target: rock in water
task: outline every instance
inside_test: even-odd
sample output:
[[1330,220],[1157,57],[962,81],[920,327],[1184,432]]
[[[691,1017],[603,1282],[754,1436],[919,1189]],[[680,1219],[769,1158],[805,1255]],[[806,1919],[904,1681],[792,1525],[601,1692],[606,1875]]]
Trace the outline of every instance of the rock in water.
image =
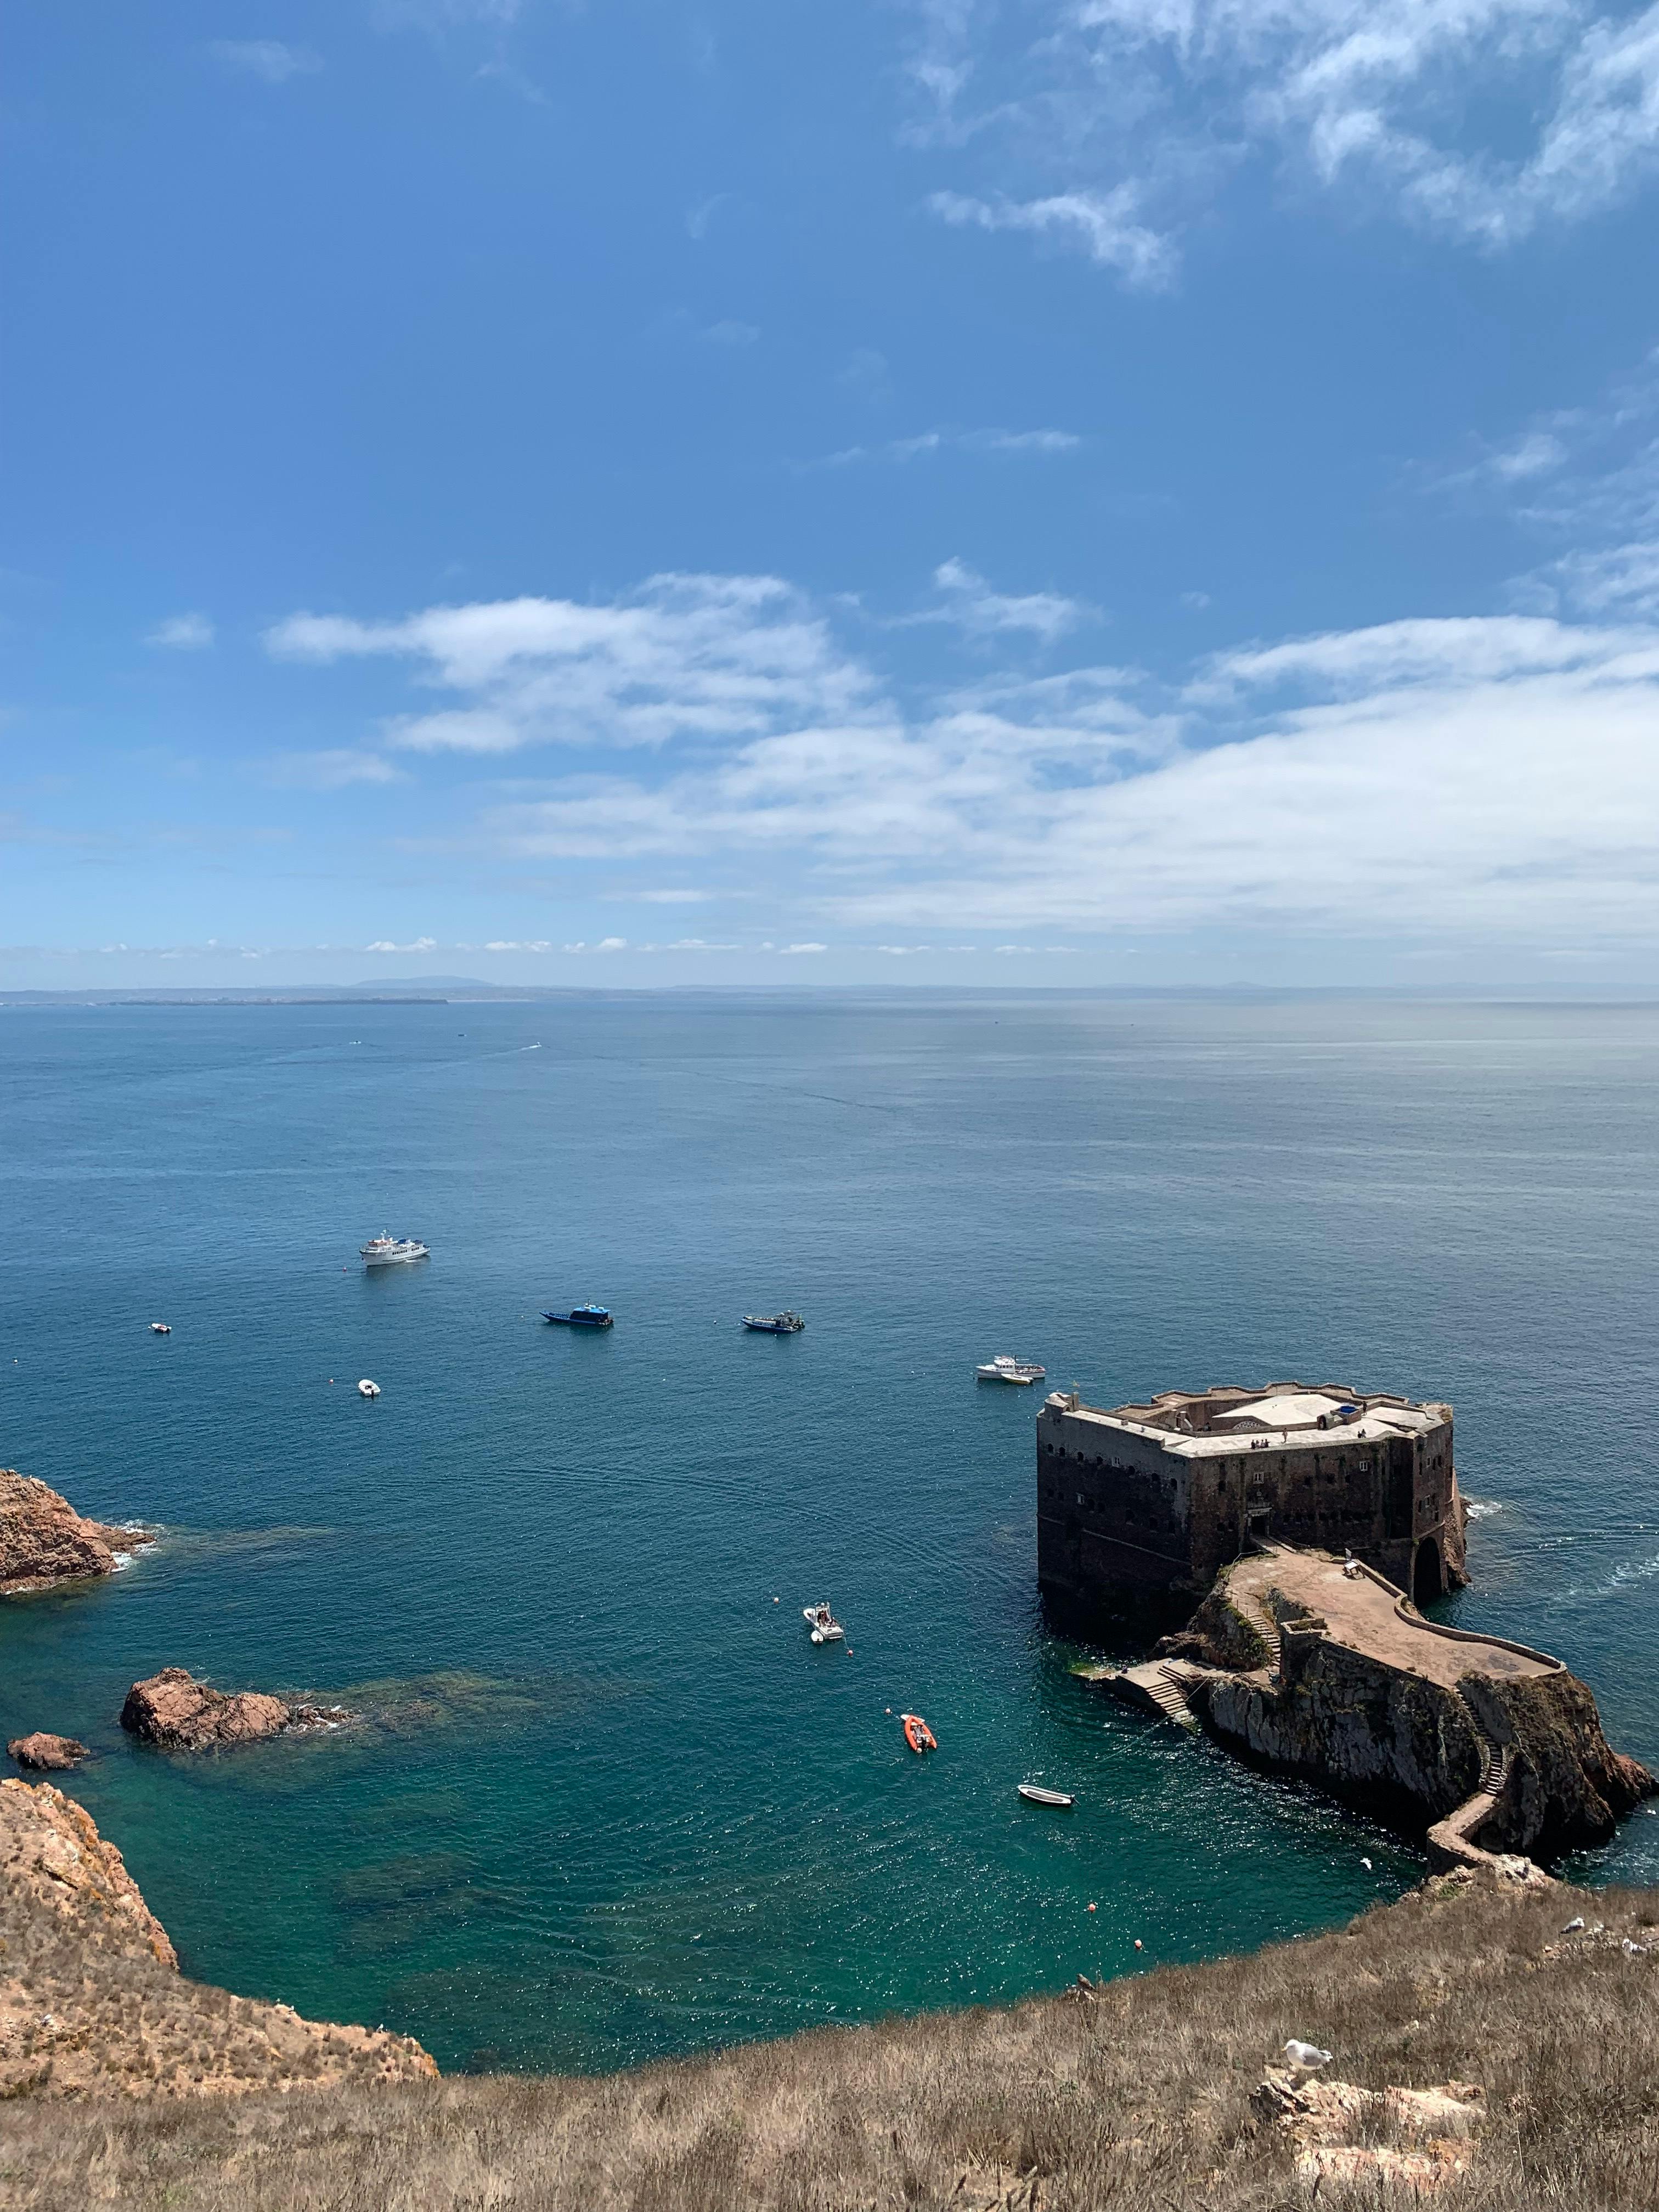
[[70,1769],[89,1755],[88,1747],[75,1739],[39,1731],[9,1741],[7,1747],[9,1755],[21,1765],[41,1771],[60,1771]]
[[149,1532],[120,1528],[89,1521],[78,1515],[63,1497],[40,1480],[9,1469],[0,1469],[0,1593],[20,1593],[46,1589],[61,1582],[106,1576],[113,1571],[117,1554],[155,1540]]
[[272,1695],[250,1692],[226,1695],[194,1679],[185,1668],[171,1667],[131,1686],[120,1714],[120,1725],[140,1740],[162,1749],[190,1751],[224,1748],[258,1741],[280,1733],[290,1724],[289,1706]]

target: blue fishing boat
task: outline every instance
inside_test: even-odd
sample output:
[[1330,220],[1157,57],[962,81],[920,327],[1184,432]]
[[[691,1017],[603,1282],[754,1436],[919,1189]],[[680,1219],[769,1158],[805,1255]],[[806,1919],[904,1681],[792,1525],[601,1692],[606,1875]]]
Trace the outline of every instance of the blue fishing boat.
[[799,1333],[805,1326],[803,1319],[792,1310],[773,1315],[744,1315],[742,1324],[746,1330],[778,1334]]
[[545,1322],[583,1328],[608,1328],[613,1326],[613,1317],[608,1310],[601,1305],[588,1304],[574,1307],[566,1312],[545,1311],[543,1316]]

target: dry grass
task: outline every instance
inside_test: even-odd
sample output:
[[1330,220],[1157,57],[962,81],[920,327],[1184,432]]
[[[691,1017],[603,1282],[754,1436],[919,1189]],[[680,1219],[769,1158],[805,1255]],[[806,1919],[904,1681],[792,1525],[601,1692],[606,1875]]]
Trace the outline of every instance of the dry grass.
[[[726,2212],[749,2206],[804,2212],[1006,2205],[1187,2212],[1307,2204],[1282,2136],[1253,2116],[1249,2093],[1291,2034],[1330,2045],[1334,2075],[1370,2087],[1483,2082],[1493,2117],[1469,2173],[1435,2200],[1449,2211],[1652,2207],[1659,2198],[1659,1954],[1624,1951],[1659,1934],[1659,1893],[1509,1890],[1480,1883],[1418,1893],[1333,1934],[1200,1967],[1163,1969],[1080,1998],[823,2033],[605,2079],[500,2077],[176,2100],[15,2100],[0,2108],[0,2207],[58,2212],[109,2203],[142,2212]],[[1376,2184],[1365,2193],[1321,2186],[1319,2206],[1377,2205]],[[1563,1938],[1563,1924],[1580,1910],[1607,1934]]]

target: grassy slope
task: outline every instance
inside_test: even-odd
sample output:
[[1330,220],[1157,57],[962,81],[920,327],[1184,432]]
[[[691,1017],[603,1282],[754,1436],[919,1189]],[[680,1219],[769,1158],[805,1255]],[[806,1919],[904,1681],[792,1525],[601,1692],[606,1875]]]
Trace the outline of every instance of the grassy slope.
[[[1492,2124],[1468,2177],[1435,2201],[1447,2207],[1651,2208],[1659,2199],[1659,1950],[1628,1956],[1620,1942],[1659,1936],[1659,1893],[1504,1890],[1483,1882],[1415,1893],[1337,1932],[1200,1966],[1161,1969],[1079,1998],[831,2031],[599,2080],[492,2077],[176,2100],[15,2100],[0,2108],[0,2207],[238,2211],[474,2212],[501,2207],[641,2212],[729,2212],[729,2208],[1044,2207],[1180,2212],[1304,2203],[1282,2139],[1254,2119],[1248,2095],[1288,2035],[1329,2045],[1332,2075],[1376,2087],[1465,2080],[1486,2086]],[[1561,1934],[1577,1911],[1607,1926],[1601,1937]],[[1320,2206],[1378,2202],[1322,2186]]]

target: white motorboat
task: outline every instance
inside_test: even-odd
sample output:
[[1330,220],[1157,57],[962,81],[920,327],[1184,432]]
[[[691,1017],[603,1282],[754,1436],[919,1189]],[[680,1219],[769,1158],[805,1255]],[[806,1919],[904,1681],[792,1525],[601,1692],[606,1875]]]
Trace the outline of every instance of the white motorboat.
[[1074,1801],[1073,1795],[1023,1781],[1018,1787],[1018,1795],[1028,1802],[1051,1808],[1066,1809],[1073,1807]]
[[429,1255],[428,1248],[418,1240],[405,1238],[393,1238],[387,1233],[372,1239],[360,1249],[360,1255],[368,1267],[408,1262],[428,1258]]
[[377,1398],[380,1394],[380,1385],[368,1378],[359,1380],[356,1387],[360,1395],[367,1399]]
[[162,1322],[152,1322],[149,1325],[152,1333],[159,1334],[172,1334],[171,1325]]
[[803,1617],[809,1625],[811,1643],[820,1644],[845,1639],[844,1626],[836,1620],[827,1602],[803,1607]]
[[1046,1369],[1037,1363],[1015,1358],[1007,1355],[1000,1355],[992,1360],[978,1366],[975,1370],[978,1379],[1020,1385],[1029,1386],[1046,1378]]

